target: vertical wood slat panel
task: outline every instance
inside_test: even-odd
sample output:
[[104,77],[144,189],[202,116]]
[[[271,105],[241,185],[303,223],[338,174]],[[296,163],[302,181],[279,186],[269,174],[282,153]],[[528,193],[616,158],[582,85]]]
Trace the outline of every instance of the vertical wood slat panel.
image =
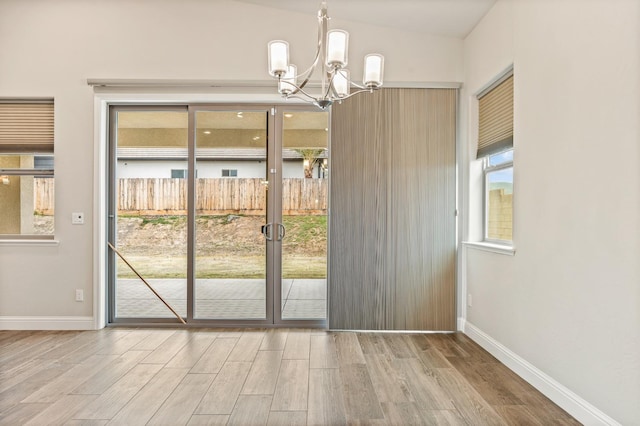
[[455,124],[457,91],[452,89],[385,89],[366,96],[354,97],[334,107],[332,118],[332,158],[330,255],[330,328],[341,329],[436,330],[455,330]]

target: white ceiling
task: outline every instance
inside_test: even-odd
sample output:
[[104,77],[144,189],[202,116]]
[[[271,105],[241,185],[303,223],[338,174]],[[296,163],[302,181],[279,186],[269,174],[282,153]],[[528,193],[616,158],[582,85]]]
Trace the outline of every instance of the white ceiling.
[[[496,0],[327,0],[329,17],[407,30],[436,35],[464,38],[475,26],[493,5]],[[237,1],[315,15],[320,6],[321,0],[235,0]]]

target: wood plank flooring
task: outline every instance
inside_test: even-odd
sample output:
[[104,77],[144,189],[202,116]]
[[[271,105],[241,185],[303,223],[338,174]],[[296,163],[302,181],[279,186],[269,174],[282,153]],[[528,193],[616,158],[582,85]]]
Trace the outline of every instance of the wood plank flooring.
[[463,334],[420,334],[332,332],[304,329],[137,329],[110,328],[97,331],[0,331],[0,425],[341,425],[346,424],[389,425],[575,425],[580,424],[512,372]]

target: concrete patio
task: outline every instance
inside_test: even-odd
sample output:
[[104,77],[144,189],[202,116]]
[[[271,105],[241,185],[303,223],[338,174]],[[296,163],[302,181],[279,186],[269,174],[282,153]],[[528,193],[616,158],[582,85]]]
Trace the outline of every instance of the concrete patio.
[[[197,279],[195,287],[195,319],[264,319],[266,314],[266,285],[264,279]],[[282,315],[283,319],[326,319],[326,279],[282,279],[282,287]],[[169,318],[174,316],[161,301],[138,279],[118,279],[116,287],[116,318]],[[148,279],[149,284],[181,315],[186,317],[186,302],[187,296],[186,279]]]

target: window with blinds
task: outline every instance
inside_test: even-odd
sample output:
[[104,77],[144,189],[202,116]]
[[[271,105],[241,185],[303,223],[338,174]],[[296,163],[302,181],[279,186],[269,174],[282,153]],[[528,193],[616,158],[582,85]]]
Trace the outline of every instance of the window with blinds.
[[513,196],[514,192],[513,177],[514,166],[513,159],[513,124],[514,120],[513,73],[509,72],[499,79],[478,95],[479,126],[477,158],[481,158],[483,162],[484,186],[484,241],[513,246]]
[[0,100],[0,238],[53,238],[54,211],[54,100]]
[[479,126],[477,158],[480,158],[503,151],[507,150],[513,147],[513,74],[510,74],[482,93],[478,96],[479,106]]

